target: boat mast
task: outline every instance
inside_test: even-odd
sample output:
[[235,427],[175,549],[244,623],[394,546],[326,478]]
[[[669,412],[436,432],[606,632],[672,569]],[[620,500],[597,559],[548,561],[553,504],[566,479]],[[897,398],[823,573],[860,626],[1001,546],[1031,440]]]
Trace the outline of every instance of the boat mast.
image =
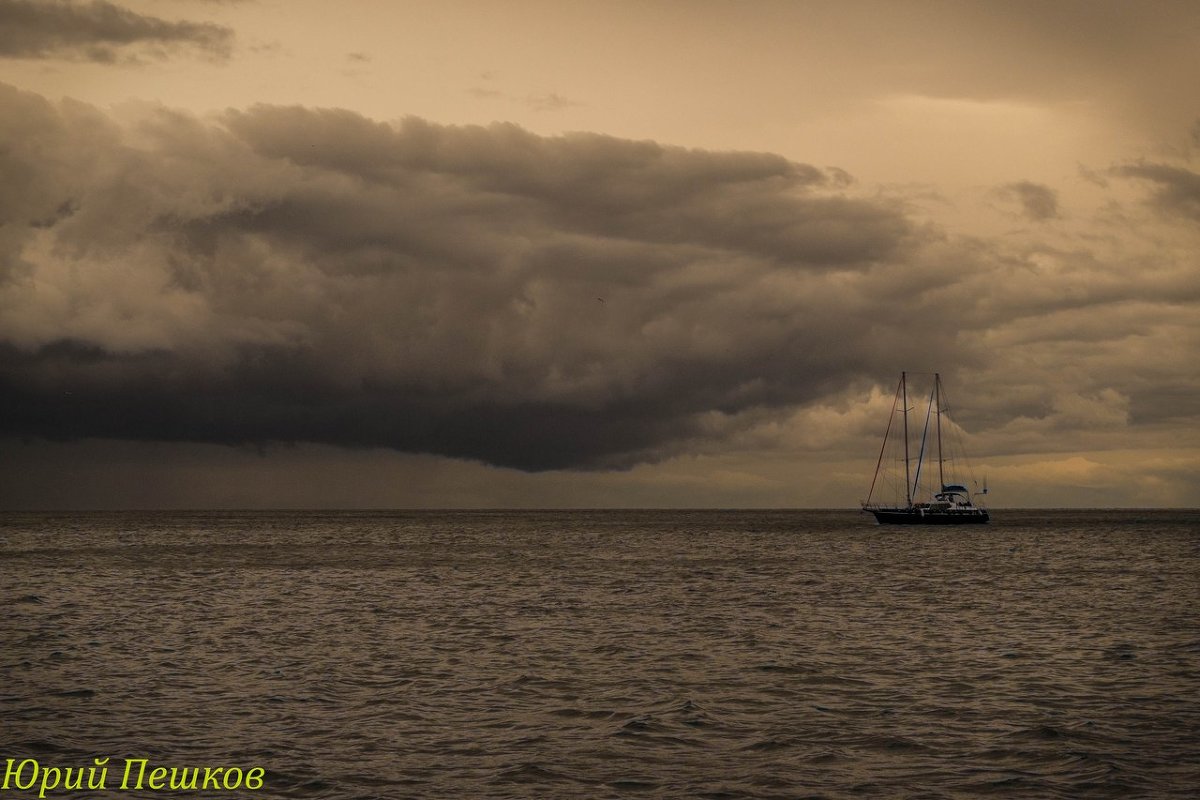
[[930,419],[932,415],[935,403],[934,390],[931,390],[930,398],[927,404],[927,411],[924,423],[921,446],[919,451],[916,471],[912,485],[912,490],[915,497],[919,492],[919,483],[924,461],[924,454],[926,449]]
[[940,375],[935,372],[935,393],[937,409],[937,439],[939,474],[939,484],[941,488],[939,491],[944,491],[946,483],[944,478],[943,463],[941,420],[941,416],[942,410],[940,398]]
[[898,384],[894,397],[892,407],[880,452],[875,472],[868,495],[867,504],[870,504],[876,483],[878,479],[886,449],[890,431],[894,421],[894,414],[896,405],[900,402],[901,392],[901,385]]
[[911,507],[912,502],[910,476],[909,451],[908,412],[906,381],[906,372],[902,371],[901,380],[901,384],[903,399],[904,429],[904,436],[905,456],[904,460],[905,466],[906,506]]

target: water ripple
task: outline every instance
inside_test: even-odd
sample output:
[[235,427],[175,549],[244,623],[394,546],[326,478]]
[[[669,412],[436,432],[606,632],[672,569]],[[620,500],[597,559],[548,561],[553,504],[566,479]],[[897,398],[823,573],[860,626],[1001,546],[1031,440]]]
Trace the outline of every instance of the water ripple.
[[7,611],[0,633],[1,758],[35,758],[45,765],[86,766],[96,757],[145,757],[162,764],[263,766],[267,785],[257,796],[276,798],[976,798],[1191,798],[1200,778],[1195,742],[1200,740],[1200,518],[1192,512],[1009,512],[982,531],[891,531],[844,512],[605,512],[22,514],[0,515],[0,597]]

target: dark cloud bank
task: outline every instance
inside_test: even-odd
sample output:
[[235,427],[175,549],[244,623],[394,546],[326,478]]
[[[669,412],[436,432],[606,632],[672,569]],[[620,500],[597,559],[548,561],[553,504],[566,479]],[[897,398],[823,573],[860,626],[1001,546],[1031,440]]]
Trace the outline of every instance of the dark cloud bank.
[[87,2],[69,2],[65,0],[0,0],[0,57],[19,58],[55,58],[106,63],[118,61],[138,61],[146,58],[159,59],[180,48],[188,48],[212,58],[223,59],[230,55],[234,35],[231,29],[214,24],[185,21],[174,22],[139,14],[103,0]]
[[895,203],[846,195],[844,176],[766,154],[703,152],[589,134],[544,138],[513,126],[443,127],[412,118],[390,126],[344,111],[257,107],[207,122],[162,109],[124,125],[80,103],[52,106],[38,96],[0,86],[0,311],[0,435],[210,442],[233,444],[305,441],[439,454],[525,469],[618,467],[663,456],[743,414],[795,407],[860,382],[890,380],[901,365],[964,366],[983,356],[972,333],[1013,315],[1001,297],[982,298],[970,289],[976,270],[936,232],[914,225]]

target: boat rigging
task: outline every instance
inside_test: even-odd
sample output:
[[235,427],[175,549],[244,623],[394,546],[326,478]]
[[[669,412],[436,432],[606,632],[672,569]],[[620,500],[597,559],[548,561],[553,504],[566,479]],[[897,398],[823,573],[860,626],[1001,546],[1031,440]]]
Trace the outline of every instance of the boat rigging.
[[[943,419],[945,412],[942,383],[939,373],[934,373],[924,417],[920,444],[914,470],[910,453],[909,406],[908,372],[902,372],[896,392],[868,497],[862,504],[863,510],[873,514],[880,524],[914,524],[919,525],[988,523],[990,516],[986,508],[975,502],[967,480],[962,473],[968,471],[964,452],[960,461],[952,457]],[[928,477],[922,484],[922,474],[926,464],[931,422],[934,428],[932,446],[936,453],[937,468],[936,485]],[[893,429],[898,409],[902,418],[903,456],[889,453],[889,445],[895,446]],[[898,492],[899,469],[892,473],[897,460],[903,463],[903,503]],[[890,490],[893,494],[891,501],[877,501],[876,496]],[[974,494],[987,494],[987,488]],[[952,469],[948,478],[948,464]]]

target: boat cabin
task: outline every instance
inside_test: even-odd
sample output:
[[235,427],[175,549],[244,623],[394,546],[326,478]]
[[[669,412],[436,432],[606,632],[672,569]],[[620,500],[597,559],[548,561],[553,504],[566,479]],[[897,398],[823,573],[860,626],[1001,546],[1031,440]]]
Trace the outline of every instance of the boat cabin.
[[952,505],[959,506],[971,506],[969,490],[964,485],[955,484],[953,485],[943,485],[941,492],[935,494],[935,500],[948,506]]

